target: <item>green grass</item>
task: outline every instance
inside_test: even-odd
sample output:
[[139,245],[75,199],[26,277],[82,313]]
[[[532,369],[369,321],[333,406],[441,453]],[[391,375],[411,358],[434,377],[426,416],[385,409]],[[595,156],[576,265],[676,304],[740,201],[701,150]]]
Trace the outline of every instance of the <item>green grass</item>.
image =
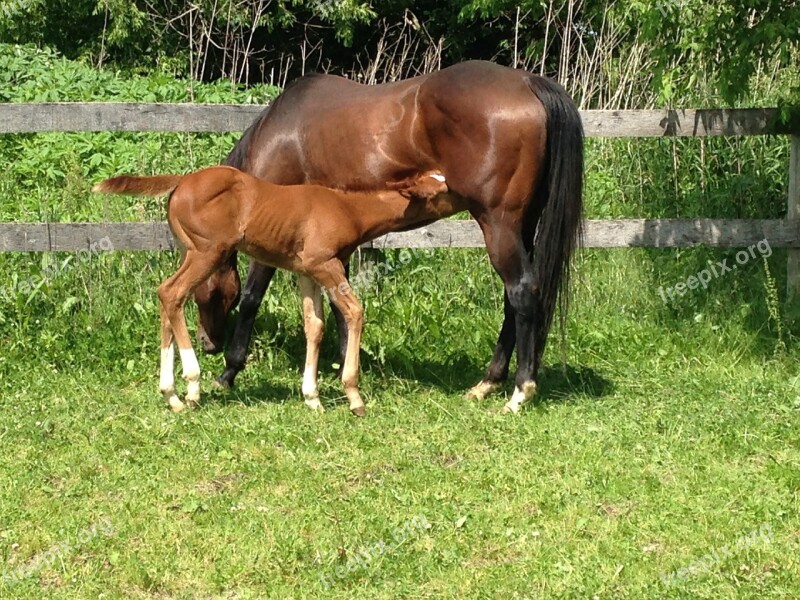
[[[201,357],[205,397],[202,409],[174,416],[163,408],[157,390],[157,313],[149,309],[124,336],[126,293],[101,285],[116,274],[97,269],[96,301],[117,316],[109,324],[123,348],[141,348],[115,361],[92,359],[92,337],[72,361],[60,342],[0,361],[2,565],[9,570],[109,519],[111,535],[97,535],[20,582],[0,589],[2,597],[105,598],[420,597],[780,598],[797,596],[800,395],[793,339],[787,352],[777,354],[767,321],[754,328],[735,310],[695,319],[676,317],[655,295],[653,257],[642,251],[584,252],[569,331],[566,368],[559,366],[555,339],[537,403],[518,418],[500,417],[501,396],[482,402],[464,402],[460,394],[479,378],[499,323],[498,288],[482,252],[439,253],[424,264],[404,266],[363,296],[367,309],[363,387],[370,411],[364,420],[351,417],[332,373],[334,339],[329,326],[321,391],[329,410],[321,417],[304,408],[299,389],[303,344],[299,307],[291,278],[279,277],[251,361],[232,392],[211,391],[209,384],[222,365],[221,357]],[[661,578],[767,524],[773,537],[667,589]],[[388,549],[361,568],[347,571],[347,559],[383,541]],[[419,515],[429,524],[395,544],[393,533]],[[760,265],[715,283],[732,288],[745,275],[758,281]],[[113,354],[101,331],[96,346]],[[141,287],[155,289],[155,271]],[[155,259],[164,268],[173,257]]]

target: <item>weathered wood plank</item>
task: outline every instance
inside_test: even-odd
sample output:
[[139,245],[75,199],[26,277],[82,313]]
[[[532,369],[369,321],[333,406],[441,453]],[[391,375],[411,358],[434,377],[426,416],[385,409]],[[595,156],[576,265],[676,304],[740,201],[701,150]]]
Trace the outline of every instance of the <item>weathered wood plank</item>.
[[120,222],[118,223],[71,223],[27,224],[5,223],[0,224],[0,251],[28,252],[51,251],[77,251],[91,248],[93,243],[100,250],[167,250],[175,248],[175,242],[165,222],[130,223]]
[[662,110],[599,111],[591,110],[581,112],[586,135],[590,137],[654,137],[671,136],[690,137],[758,135],[774,133],[787,133],[774,123],[776,115],[775,109],[696,109]]
[[[24,133],[62,131],[120,131],[219,132],[242,131],[265,109],[263,105],[131,103],[44,103],[26,104],[0,103],[0,133]],[[775,113],[774,109],[688,109],[676,110],[585,111],[581,113],[586,134],[590,137],[646,137],[679,136],[754,135],[782,132],[771,125]]]
[[[675,248],[702,244],[717,247],[745,247],[766,239],[771,248],[800,248],[800,220],[651,219],[585,221],[584,247],[597,248],[640,247]],[[144,223],[106,223],[0,224],[0,252],[75,251],[89,249],[93,246],[99,250],[166,250],[175,248],[175,244],[166,224],[162,222]],[[364,246],[368,248],[470,248],[484,246],[480,230],[474,221],[441,221],[413,231],[390,234]]]
[[596,248],[638,247],[673,248],[700,245],[734,248],[745,247],[766,239],[771,248],[800,247],[800,221],[777,220],[703,219],[638,219],[634,220],[607,220],[586,222],[584,246]]
[[[741,247],[750,245],[766,239],[772,248],[800,248],[800,221],[772,220],[675,219],[632,219],[628,220],[585,220],[583,246],[591,248],[644,247],[668,248],[687,247],[701,244],[716,247]],[[373,242],[373,247],[379,248],[428,247],[480,247],[484,245],[480,230],[474,221],[444,221],[414,231],[389,234]]]
[[262,105],[232,105],[141,103],[53,103],[19,104],[0,104],[0,133],[8,133],[70,131],[186,132],[241,132],[266,108]]

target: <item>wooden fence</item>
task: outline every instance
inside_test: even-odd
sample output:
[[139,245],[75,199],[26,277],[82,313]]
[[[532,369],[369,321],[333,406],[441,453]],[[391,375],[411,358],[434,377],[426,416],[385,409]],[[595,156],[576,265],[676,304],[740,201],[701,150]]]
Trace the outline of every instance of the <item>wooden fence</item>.
[[[710,110],[581,111],[587,137],[740,136],[776,134],[791,135],[790,173],[787,218],[779,220],[678,219],[641,219],[586,221],[584,246],[598,248],[631,247],[683,247],[701,244],[720,247],[745,247],[767,238],[772,248],[789,248],[788,275],[790,295],[800,294],[800,131],[783,130],[775,124],[775,111],[771,109]],[[147,104],[139,103],[39,103],[35,104],[0,104],[0,133],[103,131],[150,132],[242,132],[265,107],[250,105]],[[115,250],[167,250],[175,246],[165,222],[147,223],[0,223],[0,252],[72,251],[87,249],[91,243],[108,236]],[[483,237],[474,221],[441,221],[414,231],[390,234],[367,245],[376,248],[427,247],[482,247]]]

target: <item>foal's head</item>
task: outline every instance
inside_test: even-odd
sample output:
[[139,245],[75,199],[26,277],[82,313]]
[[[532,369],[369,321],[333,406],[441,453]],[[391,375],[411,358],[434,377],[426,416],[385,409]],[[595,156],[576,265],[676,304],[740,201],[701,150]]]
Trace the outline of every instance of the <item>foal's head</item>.
[[197,336],[205,352],[211,354],[218,353],[223,350],[225,338],[225,326],[228,314],[235,308],[239,301],[241,284],[236,264],[236,253],[232,258],[196,289],[195,298],[198,308],[199,323]]
[[435,170],[431,170],[391,185],[390,187],[398,190],[401,195],[412,200],[420,200],[427,201],[431,200],[438,195],[449,191],[444,175],[439,171]]

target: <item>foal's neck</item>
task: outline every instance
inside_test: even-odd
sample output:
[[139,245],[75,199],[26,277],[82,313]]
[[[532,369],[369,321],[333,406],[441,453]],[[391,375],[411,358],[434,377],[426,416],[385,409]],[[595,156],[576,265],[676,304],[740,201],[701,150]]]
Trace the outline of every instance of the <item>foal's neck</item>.
[[396,191],[379,191],[367,193],[345,193],[345,201],[355,208],[362,231],[361,242],[367,241],[391,232],[407,229],[418,223],[423,224],[449,216],[465,209],[457,197],[448,193],[441,193],[431,199],[407,198]]

